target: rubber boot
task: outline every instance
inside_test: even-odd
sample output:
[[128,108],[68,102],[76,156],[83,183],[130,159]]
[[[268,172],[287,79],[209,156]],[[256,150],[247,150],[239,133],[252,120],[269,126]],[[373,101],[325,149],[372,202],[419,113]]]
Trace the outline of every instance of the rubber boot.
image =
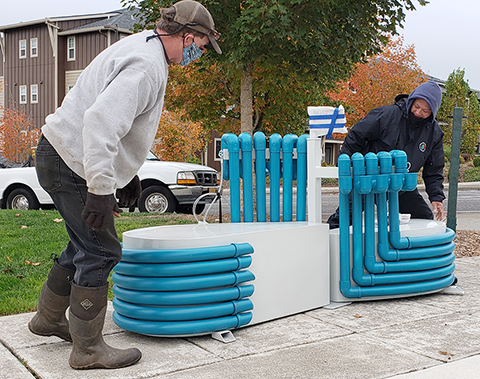
[[70,310],[69,314],[70,326],[70,331],[73,342],[73,347],[69,361],[70,366],[75,369],[89,369],[98,368],[111,369],[124,367],[132,365],[139,361],[141,357],[141,352],[135,348],[131,348],[123,350],[114,348],[108,345],[104,342],[102,334],[107,307],[107,302],[108,284],[101,287],[84,287],[78,286],[72,283],[72,290],[70,300]]
[[73,277],[75,271],[66,269],[59,265],[57,260],[55,259],[51,270],[44,284],[39,298],[38,311],[28,325],[30,331],[35,334],[43,336],[56,336],[68,341],[72,341],[69,331],[69,323],[65,316],[65,312],[69,305],[71,288],[70,283]]

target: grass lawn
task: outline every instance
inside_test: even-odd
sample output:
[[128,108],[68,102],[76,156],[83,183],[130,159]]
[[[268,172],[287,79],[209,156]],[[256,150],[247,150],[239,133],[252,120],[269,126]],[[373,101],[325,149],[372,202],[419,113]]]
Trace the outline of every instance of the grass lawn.
[[[0,316],[35,311],[42,286],[47,277],[53,262],[52,255],[60,255],[68,240],[63,220],[57,211],[36,210],[26,211],[0,210],[0,224],[2,228],[0,235]],[[194,215],[176,214],[122,213],[121,217],[116,219],[116,227],[120,240],[123,232],[134,229],[152,226],[195,223]],[[112,299],[111,292],[108,297]]]

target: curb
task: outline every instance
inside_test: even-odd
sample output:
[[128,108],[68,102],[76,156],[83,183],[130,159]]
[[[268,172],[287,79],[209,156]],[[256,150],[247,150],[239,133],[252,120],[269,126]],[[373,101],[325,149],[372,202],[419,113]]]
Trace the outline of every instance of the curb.
[[[480,191],[480,182],[463,182],[458,184],[458,190],[467,190]],[[328,187],[322,186],[321,190],[322,194],[337,194],[339,191],[338,187]],[[425,184],[421,184],[417,186],[419,191],[425,191]],[[445,182],[444,187],[444,191],[449,191],[449,184]],[[227,195],[230,193],[230,189],[222,189],[223,193]],[[271,192],[268,186],[266,189],[267,193]],[[293,188],[294,194],[296,191],[296,187]],[[282,192],[283,188],[281,186],[280,191]]]

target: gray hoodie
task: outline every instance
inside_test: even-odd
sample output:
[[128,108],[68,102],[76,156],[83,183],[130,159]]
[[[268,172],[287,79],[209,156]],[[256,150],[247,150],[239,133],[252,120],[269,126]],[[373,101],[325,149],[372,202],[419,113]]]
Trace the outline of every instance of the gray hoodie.
[[74,86],[55,113],[47,117],[42,132],[65,162],[69,168],[86,180],[90,192],[99,195],[106,195],[114,193],[115,189],[124,187],[134,176],[144,162],[156,134],[161,115],[168,76],[168,65],[161,41],[157,39],[146,42],[146,38],[152,31],[145,31],[120,40],[99,54],[82,73]]

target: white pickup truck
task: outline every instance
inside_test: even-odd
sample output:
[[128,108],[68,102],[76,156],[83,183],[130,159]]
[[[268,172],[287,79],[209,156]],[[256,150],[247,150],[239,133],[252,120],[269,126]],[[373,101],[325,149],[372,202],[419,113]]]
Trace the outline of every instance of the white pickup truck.
[[[156,212],[160,213],[169,212],[192,213],[195,200],[201,195],[208,192],[215,192],[218,187],[219,179],[216,170],[207,166],[186,163],[161,161],[151,152],[138,173],[142,187],[142,193],[136,204],[141,212]],[[35,167],[21,167],[19,168],[6,168],[0,169],[0,208],[5,209],[46,209],[54,207],[52,200],[39,184],[36,173]],[[212,200],[214,196],[206,196],[198,202],[195,210],[197,214],[202,212],[206,204]]]

